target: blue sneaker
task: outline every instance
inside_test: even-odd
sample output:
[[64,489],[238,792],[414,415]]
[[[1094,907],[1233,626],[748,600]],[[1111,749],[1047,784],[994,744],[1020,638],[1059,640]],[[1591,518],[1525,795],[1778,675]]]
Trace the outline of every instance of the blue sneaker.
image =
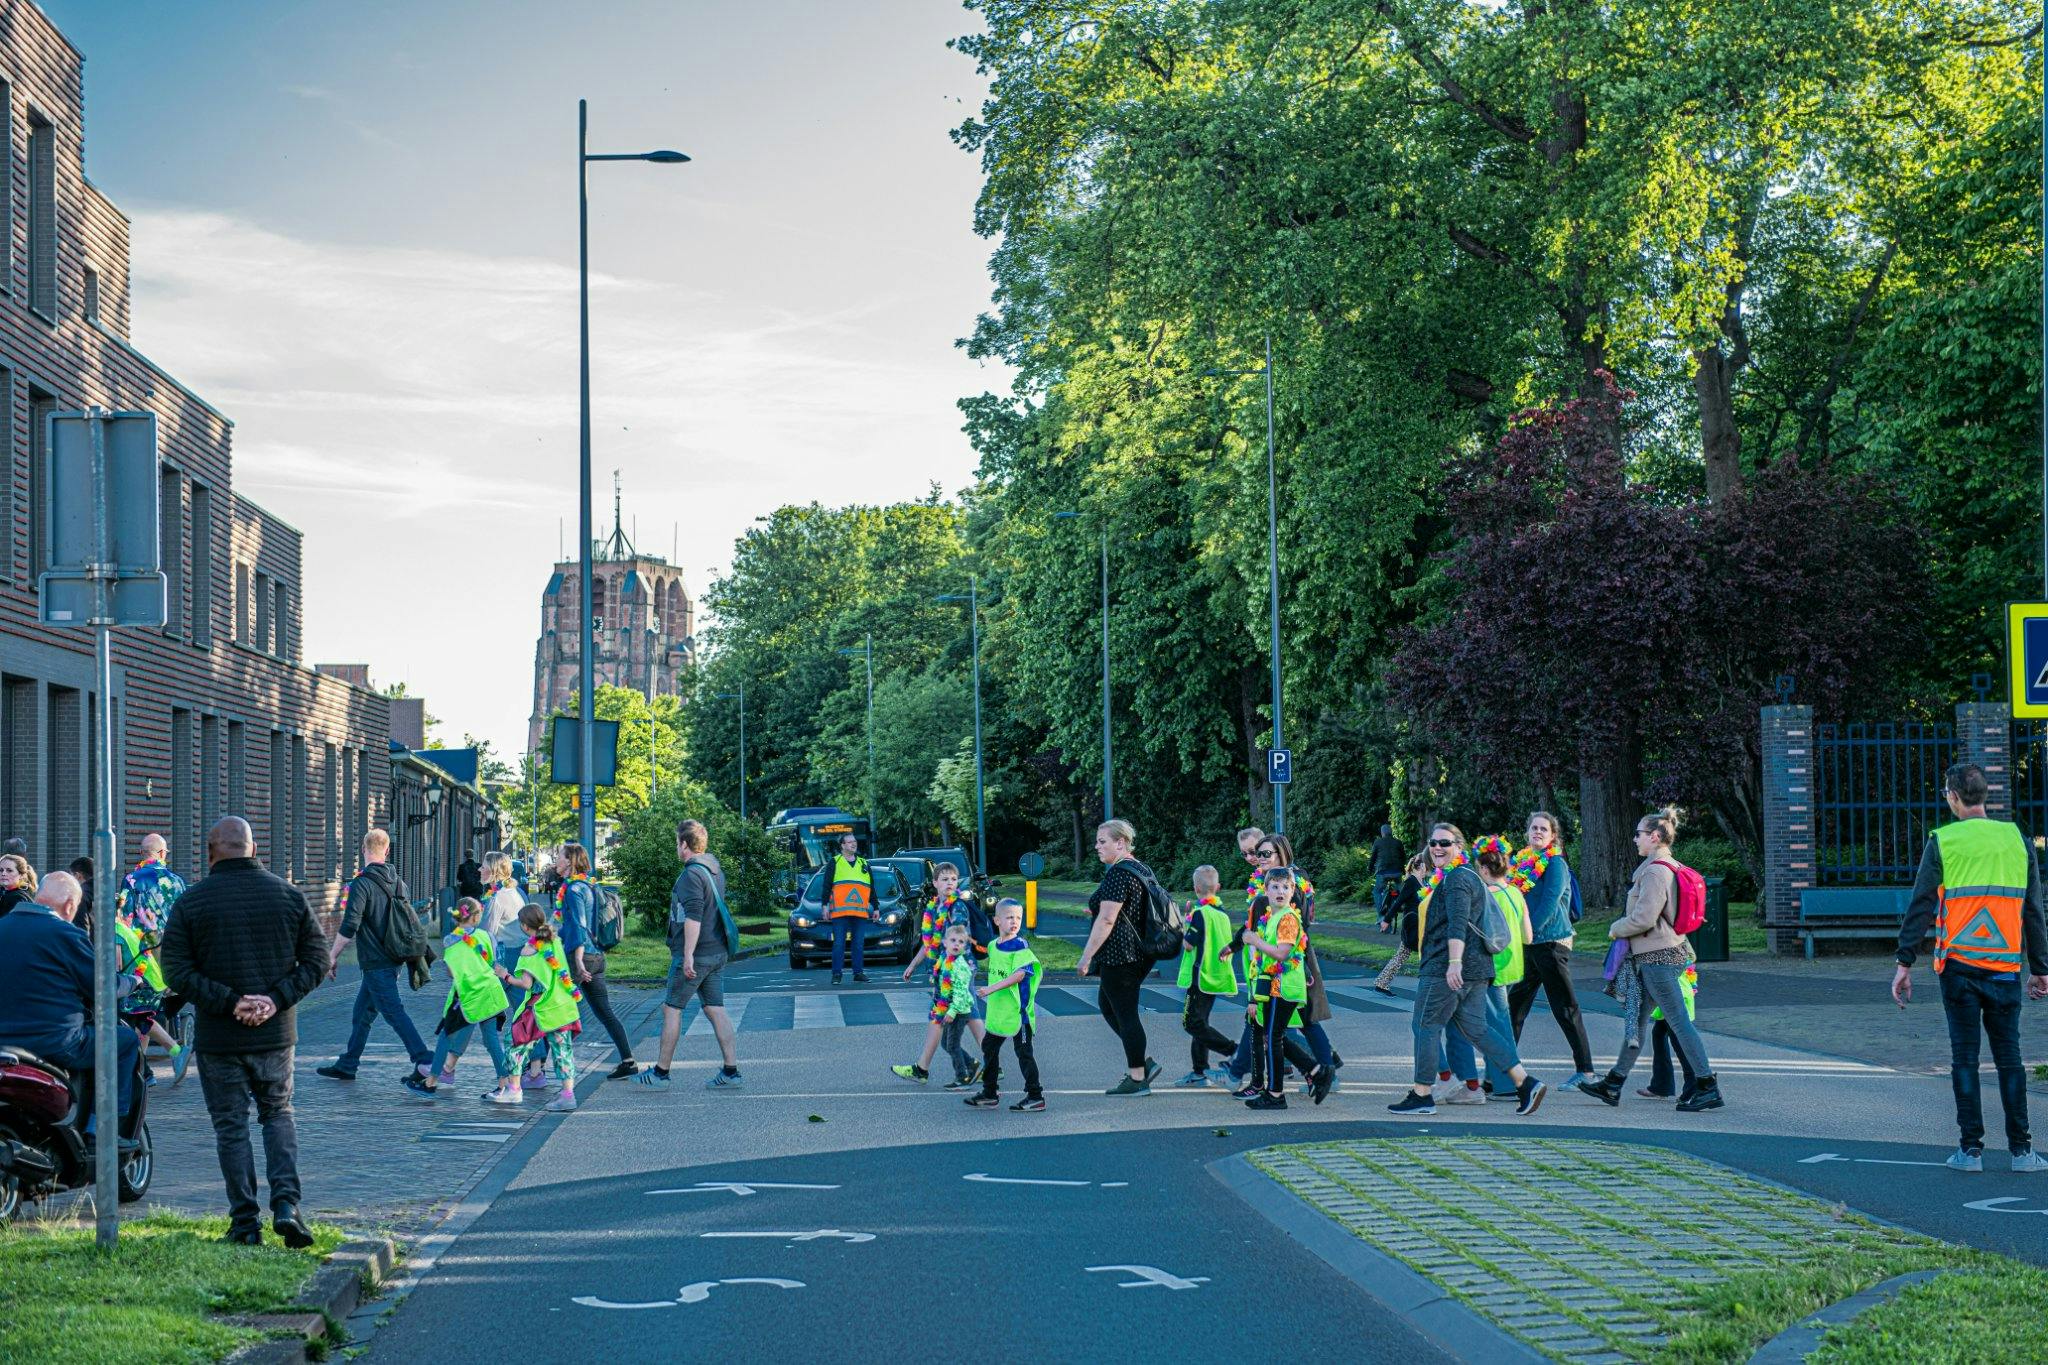
[[665,1073],[651,1067],[632,1076],[634,1083],[640,1086],[657,1090],[668,1090],[671,1085],[671,1078]]
[[1210,1085],[1234,1090],[1240,1083],[1227,1069],[1219,1068],[1212,1068],[1207,1073]]
[[742,1086],[742,1075],[736,1070],[729,1071],[721,1069],[712,1073],[705,1083],[705,1088],[713,1089]]
[[1209,1074],[1205,1071],[1191,1071],[1173,1083],[1177,1087],[1189,1088],[1198,1087],[1208,1087],[1212,1083]]

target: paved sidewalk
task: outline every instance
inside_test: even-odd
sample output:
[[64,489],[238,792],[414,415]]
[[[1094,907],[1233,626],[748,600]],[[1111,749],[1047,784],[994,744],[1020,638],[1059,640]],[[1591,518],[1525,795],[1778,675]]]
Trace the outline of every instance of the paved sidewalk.
[[1473,1311],[1550,1357],[1599,1365],[1651,1359],[1685,1332],[1740,1332],[1746,1324],[1728,1320],[1729,1305],[1706,1302],[1704,1295],[1744,1273],[1781,1273],[1796,1265],[1878,1259],[1938,1265],[1967,1254],[1686,1155],[1608,1142],[1517,1138],[1417,1137],[1398,1140],[1364,1140],[1268,1148],[1248,1154],[1253,1165],[1370,1246],[1419,1272]]
[[[493,1069],[480,1041],[473,1040],[453,1084],[431,1101],[399,1086],[409,1061],[394,1033],[381,1019],[374,1025],[356,1081],[339,1082],[315,1075],[315,1069],[334,1060],[347,1041],[359,977],[352,961],[345,961],[336,980],[325,983],[299,1007],[294,1093],[304,1214],[360,1230],[375,1230],[407,1240],[431,1226],[525,1130],[542,1121],[546,1096],[532,1096],[518,1109],[482,1103],[478,1096],[492,1085]],[[181,1084],[172,1085],[169,1064],[158,1060],[147,1109],[157,1164],[149,1196],[131,1214],[153,1206],[193,1213],[225,1213],[223,1180],[195,1065]],[[586,1012],[577,1052],[581,1091],[616,1063],[606,1032]],[[435,979],[417,993],[400,989],[410,1016],[430,1046],[447,987],[445,968],[437,965]],[[613,1002],[633,1036],[646,1036],[646,1017],[658,1004],[657,992],[614,987]],[[47,1202],[49,1214],[89,1216],[89,1204],[82,1193]],[[251,1109],[251,1139],[262,1171],[260,1135]]]

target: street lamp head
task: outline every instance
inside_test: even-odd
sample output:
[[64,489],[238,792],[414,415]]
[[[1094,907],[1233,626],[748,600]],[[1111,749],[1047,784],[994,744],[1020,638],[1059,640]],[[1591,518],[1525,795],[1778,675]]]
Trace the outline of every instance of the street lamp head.
[[691,158],[687,155],[677,151],[666,149],[662,149],[643,154],[641,159],[651,162],[666,164],[677,164],[689,162]]
[[969,595],[957,594],[945,594],[935,597],[934,601],[940,603],[950,603],[969,602]]
[[739,700],[739,694],[735,693],[722,693],[720,694],[715,694],[715,699],[722,700]]

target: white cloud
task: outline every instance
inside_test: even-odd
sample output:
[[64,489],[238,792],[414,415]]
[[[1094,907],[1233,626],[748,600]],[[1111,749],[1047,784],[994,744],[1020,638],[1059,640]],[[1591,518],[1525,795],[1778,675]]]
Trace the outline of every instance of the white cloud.
[[[138,345],[235,421],[235,486],[306,532],[308,657],[367,660],[381,681],[404,677],[449,724],[518,749],[530,703],[532,641],[560,518],[575,532],[576,306],[573,265],[468,252],[336,245],[295,238],[217,213],[158,208],[134,214],[134,316]],[[955,353],[945,337],[902,325],[902,302],[872,280],[849,280],[846,294],[803,313],[753,303],[745,276],[709,270],[691,287],[613,274],[593,276],[593,436],[599,527],[610,523],[610,470],[625,469],[627,509],[650,549],[667,553],[671,522],[685,526],[684,571],[694,592],[754,517],[786,501],[884,501],[968,482],[972,462],[953,404],[957,396],[1000,381]]]

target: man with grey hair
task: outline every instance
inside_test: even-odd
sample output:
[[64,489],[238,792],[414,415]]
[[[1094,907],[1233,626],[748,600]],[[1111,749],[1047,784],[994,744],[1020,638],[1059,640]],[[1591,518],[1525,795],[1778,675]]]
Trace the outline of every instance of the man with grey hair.
[[193,1000],[198,1070],[230,1202],[229,1242],[260,1244],[260,1211],[247,1114],[253,1099],[261,1125],[274,1228],[288,1247],[310,1247],[314,1238],[296,1210],[301,1195],[292,1096],[296,1004],[318,986],[329,970],[328,941],[300,890],[259,864],[249,823],[232,815],[217,822],[208,835],[209,874],[183,895],[170,918],[161,949],[162,968],[172,984]]
[[[35,901],[0,919],[0,1043],[18,1046],[71,1071],[89,1072],[95,1058],[94,999],[94,954],[90,938],[73,922],[82,900],[82,887],[68,872],[54,871],[42,879]],[[133,1029],[117,1024],[115,1040],[120,1113],[125,1117],[132,1109],[139,1038]]]

